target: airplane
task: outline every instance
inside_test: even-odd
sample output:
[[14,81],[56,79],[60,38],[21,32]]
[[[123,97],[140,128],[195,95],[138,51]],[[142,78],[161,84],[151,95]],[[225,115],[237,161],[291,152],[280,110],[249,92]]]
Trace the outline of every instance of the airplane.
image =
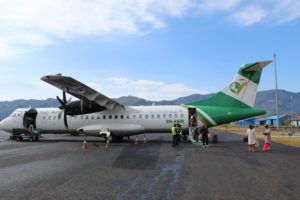
[[[232,122],[243,119],[265,114],[265,110],[253,108],[262,72],[264,67],[273,61],[261,61],[243,65],[238,71],[233,81],[222,90],[210,98],[180,105],[125,106],[102,94],[73,78],[59,74],[55,75],[49,75],[41,77],[42,80],[62,90],[63,94],[63,98],[56,97],[61,105],[59,108],[21,108],[17,109],[8,117],[0,122],[0,129],[11,133],[14,128],[25,129],[30,127],[30,125],[44,133],[67,133],[76,134],[83,133],[87,135],[99,136],[103,136],[107,138],[111,141],[121,141],[124,136],[129,136],[147,133],[170,133],[173,124],[180,124],[184,135],[189,135],[193,142],[192,133],[191,116],[195,116],[197,128],[203,125],[211,127]],[[65,99],[67,93],[79,99],[80,100],[73,101]]]

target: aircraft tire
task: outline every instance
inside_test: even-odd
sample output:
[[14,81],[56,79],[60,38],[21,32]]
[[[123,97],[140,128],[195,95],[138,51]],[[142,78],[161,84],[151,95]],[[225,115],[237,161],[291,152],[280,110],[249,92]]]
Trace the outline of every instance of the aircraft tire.
[[35,136],[34,141],[39,141],[39,136]]
[[113,138],[113,142],[119,142],[123,141],[123,136],[114,136]]
[[106,141],[108,138],[109,142],[113,142],[114,140],[114,139],[111,135],[107,138],[108,137],[105,137]]

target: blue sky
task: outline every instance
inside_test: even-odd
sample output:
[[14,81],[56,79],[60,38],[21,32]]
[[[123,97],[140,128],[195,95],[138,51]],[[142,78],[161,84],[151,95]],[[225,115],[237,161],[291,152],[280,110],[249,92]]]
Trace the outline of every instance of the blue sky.
[[[300,0],[254,0],[250,1],[242,0],[166,0],[162,1],[148,0],[42,0],[11,0],[9,1],[0,1],[0,100],[27,99],[42,99],[61,95],[61,91],[39,80],[41,76],[60,73],[73,77],[110,97],[116,97],[132,95],[151,100],[169,100],[196,93],[204,94],[218,91],[224,88],[233,78],[241,65],[261,60],[268,60],[273,59],[273,54],[277,53],[277,63],[279,88],[294,92],[300,92],[296,81],[300,72],[298,61],[300,54]],[[264,70],[259,90],[269,90],[275,87],[273,63]]]

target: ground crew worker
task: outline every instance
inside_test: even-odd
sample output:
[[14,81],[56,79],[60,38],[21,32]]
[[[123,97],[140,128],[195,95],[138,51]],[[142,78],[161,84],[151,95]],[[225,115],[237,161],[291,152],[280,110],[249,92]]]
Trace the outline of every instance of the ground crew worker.
[[30,129],[28,130],[32,133],[34,131],[34,127],[33,124],[30,124],[28,129]]
[[173,140],[172,147],[175,147],[177,144],[177,129],[176,124],[174,124],[171,129],[172,136]]

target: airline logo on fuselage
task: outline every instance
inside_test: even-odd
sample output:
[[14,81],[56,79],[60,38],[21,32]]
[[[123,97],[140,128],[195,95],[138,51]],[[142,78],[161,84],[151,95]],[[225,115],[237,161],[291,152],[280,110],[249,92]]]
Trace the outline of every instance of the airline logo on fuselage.
[[230,91],[236,94],[237,96],[247,84],[247,82],[245,82],[241,84],[237,82],[234,82],[230,84]]

